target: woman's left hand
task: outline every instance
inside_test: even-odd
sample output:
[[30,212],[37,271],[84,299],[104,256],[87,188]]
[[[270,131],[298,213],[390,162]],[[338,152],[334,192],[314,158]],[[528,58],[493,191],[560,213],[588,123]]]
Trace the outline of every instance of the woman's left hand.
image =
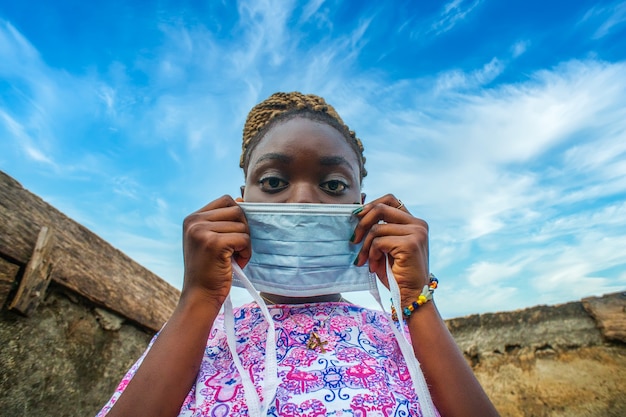
[[386,255],[388,255],[391,268],[400,289],[401,300],[406,300],[403,304],[417,298],[423,288],[428,282],[429,267],[428,232],[428,226],[426,222],[411,215],[405,206],[393,194],[388,194],[363,206],[363,210],[356,215],[360,220],[355,230],[353,243],[359,243],[363,239],[363,246],[357,258],[355,264],[360,266],[369,261],[370,271],[375,272],[387,288],[389,287],[386,271]]

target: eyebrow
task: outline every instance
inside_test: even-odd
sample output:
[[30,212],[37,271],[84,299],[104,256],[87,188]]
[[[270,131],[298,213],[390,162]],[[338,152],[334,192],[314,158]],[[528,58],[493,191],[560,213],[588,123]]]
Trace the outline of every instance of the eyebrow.
[[[320,165],[325,166],[337,166],[342,165],[348,167],[351,171],[355,171],[352,166],[347,159],[341,156],[323,156],[318,159]],[[290,164],[293,160],[293,158],[287,155],[280,153],[267,153],[260,156],[254,164],[257,165],[262,162],[267,161],[277,161],[286,164]]]
[[292,162],[293,158],[284,154],[278,153],[266,153],[268,154],[264,154],[258,158],[255,164],[268,160],[273,160],[278,161],[284,163],[288,163]]
[[348,167],[349,169],[353,171],[353,167],[352,166],[348,161],[347,159],[341,156],[327,156],[325,157],[320,157],[319,160],[320,164],[324,166],[331,166],[344,165]]

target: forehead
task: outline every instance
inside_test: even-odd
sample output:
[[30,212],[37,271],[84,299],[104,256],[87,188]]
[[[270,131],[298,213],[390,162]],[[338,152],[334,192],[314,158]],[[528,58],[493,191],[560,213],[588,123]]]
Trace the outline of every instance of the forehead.
[[339,156],[358,165],[358,159],[355,151],[348,143],[345,137],[335,128],[323,122],[301,117],[295,117],[279,123],[272,127],[260,140],[251,154],[250,161],[252,166],[261,155],[268,153],[283,153],[293,155],[304,153],[312,153],[322,156]]

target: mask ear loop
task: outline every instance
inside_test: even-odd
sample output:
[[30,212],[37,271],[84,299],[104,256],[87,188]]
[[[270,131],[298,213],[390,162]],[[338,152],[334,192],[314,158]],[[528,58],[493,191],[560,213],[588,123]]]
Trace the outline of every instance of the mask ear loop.
[[233,276],[240,280],[261,309],[264,317],[268,323],[268,327],[266,343],[264,380],[262,392],[264,398],[262,404],[249,374],[244,368],[236,349],[236,342],[234,328],[234,318],[232,301],[230,295],[227,296],[224,306],[224,323],[227,337],[227,341],[235,366],[240,374],[244,390],[244,394],[250,416],[261,417],[266,416],[270,403],[274,401],[275,396],[278,384],[277,365],[276,344],[274,323],[267,307],[242,270],[237,263],[233,261],[232,264]]
[[410,336],[402,314],[400,292],[397,282],[390,266],[389,258],[387,255],[386,262],[386,271],[390,290],[392,298],[392,303],[395,309],[398,313],[398,323],[401,330],[399,330],[395,323],[389,318],[391,328],[407,365],[408,370],[419,400],[423,415],[429,417],[436,417],[435,408],[422,371],[419,362],[416,357],[410,341]]

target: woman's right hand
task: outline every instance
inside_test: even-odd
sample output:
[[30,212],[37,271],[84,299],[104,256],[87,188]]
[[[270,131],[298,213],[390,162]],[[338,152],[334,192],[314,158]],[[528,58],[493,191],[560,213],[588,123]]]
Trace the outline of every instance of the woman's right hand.
[[186,217],[183,224],[184,286],[177,307],[146,355],[137,371],[109,413],[110,416],[135,416],[178,415],[182,404],[196,380],[207,342],[207,338],[222,305],[229,293],[232,281],[232,258],[244,267],[251,255],[251,250],[248,226],[243,211],[231,197],[223,196]]
[[200,296],[221,306],[230,291],[232,280],[232,258],[242,267],[247,263],[251,255],[250,237],[247,222],[243,211],[231,196],[225,195],[215,200],[185,218],[183,225],[184,281],[181,298],[192,296]]

